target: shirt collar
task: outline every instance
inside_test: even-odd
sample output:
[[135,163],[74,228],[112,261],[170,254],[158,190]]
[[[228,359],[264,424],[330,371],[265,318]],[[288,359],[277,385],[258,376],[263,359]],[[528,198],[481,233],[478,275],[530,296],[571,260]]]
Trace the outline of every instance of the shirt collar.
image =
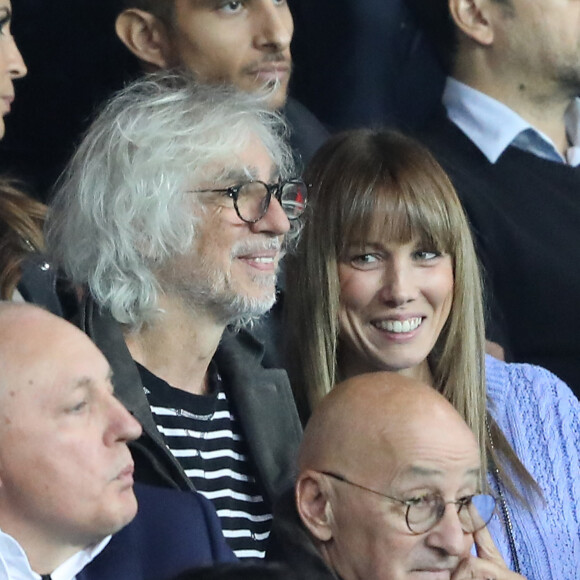
[[574,99],[566,113],[565,120],[569,140],[572,144],[568,152],[565,160],[548,137],[536,129],[511,109],[495,99],[448,76],[442,99],[449,117],[483,153],[491,163],[495,163],[510,144],[544,158],[561,163],[568,163],[573,166],[580,164],[580,99]]
[[[32,570],[26,554],[18,542],[9,535],[0,530],[0,578],[10,580],[40,580],[41,576]],[[112,537],[110,535],[97,544],[80,551],[67,560],[51,573],[52,580],[75,580],[77,574],[87,565],[102,552]]]
[[568,164],[575,166],[580,165],[580,98],[575,98],[572,105],[567,110],[565,116],[565,120],[567,131],[567,135],[569,140],[572,145],[568,150],[566,155]]

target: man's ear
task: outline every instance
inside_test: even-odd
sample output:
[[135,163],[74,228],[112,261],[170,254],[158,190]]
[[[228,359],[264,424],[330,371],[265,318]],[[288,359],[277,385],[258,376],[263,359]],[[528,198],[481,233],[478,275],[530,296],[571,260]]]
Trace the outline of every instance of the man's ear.
[[324,484],[323,475],[316,471],[308,470],[299,476],[296,486],[296,503],[298,512],[303,523],[314,537],[322,542],[329,541],[332,537],[332,532],[330,524],[332,520],[332,510],[328,499],[327,488]]
[[152,69],[162,69],[169,68],[175,65],[173,61],[171,44],[169,32],[165,23],[149,12],[134,8],[129,8],[120,13],[116,19],[115,28],[118,37],[133,54]]
[[461,32],[476,42],[483,45],[491,45],[494,38],[494,32],[492,24],[491,0],[449,0],[449,5],[450,15]]

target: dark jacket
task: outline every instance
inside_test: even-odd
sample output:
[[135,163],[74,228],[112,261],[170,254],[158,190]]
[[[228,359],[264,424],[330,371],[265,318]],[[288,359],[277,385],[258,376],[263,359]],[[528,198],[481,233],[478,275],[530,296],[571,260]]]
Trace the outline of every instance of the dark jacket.
[[296,100],[289,97],[284,107],[283,112],[289,127],[289,140],[290,144],[299,164],[299,170],[306,166],[320,146],[328,139],[329,135],[328,131],[314,115],[304,106]]
[[225,542],[217,516],[211,503],[198,493],[188,493],[136,484],[135,489],[139,507],[135,519],[112,537],[103,551],[77,575],[77,580],[168,580],[187,569],[227,562],[235,562],[236,558]]
[[580,257],[580,168],[542,158],[511,145],[506,148],[494,164],[490,163],[477,146],[441,111],[421,135],[451,179],[468,217],[485,277],[489,318],[487,328],[488,337],[508,348],[508,360],[532,363],[546,368],[564,380],[580,398],[580,309],[578,297],[580,291],[580,270],[574,266]]
[[57,284],[58,278],[56,269],[45,255],[34,253],[30,253],[21,264],[21,277],[19,282],[17,288],[23,299],[27,302],[41,306],[57,316],[63,317],[64,315],[57,291]]
[[[267,369],[261,366],[263,346],[244,330],[234,333],[226,330],[214,358],[221,375],[229,398],[236,413],[249,449],[249,458],[255,468],[258,483],[270,508],[277,497],[292,484],[295,455],[302,435],[302,431],[286,372],[280,369]],[[170,452],[156,425],[145,394],[138,370],[125,343],[121,327],[109,313],[101,311],[90,297],[81,304],[79,327],[91,337],[107,358],[112,369],[116,396],[143,426],[143,435],[131,446],[136,466],[136,479],[145,483],[187,490],[193,489],[193,485],[176,458]]]

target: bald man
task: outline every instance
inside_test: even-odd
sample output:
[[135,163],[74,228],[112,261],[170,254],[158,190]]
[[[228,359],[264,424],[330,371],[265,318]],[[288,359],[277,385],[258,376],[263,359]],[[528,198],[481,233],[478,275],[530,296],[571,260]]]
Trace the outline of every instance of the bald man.
[[0,302],[0,578],[11,580],[38,580],[39,576],[56,580],[146,580],[164,580],[189,567],[234,559],[223,538],[215,512],[209,503],[198,495],[141,486],[136,497],[133,490],[133,462],[127,443],[141,435],[141,426],[114,396],[110,368],[105,358],[85,334],[60,318],[32,305]]
[[[478,446],[473,434],[453,407],[431,387],[396,374],[375,373],[358,376],[337,386],[316,409],[306,428],[298,459],[299,474],[296,482],[294,498],[285,497],[275,518],[270,558],[284,560],[309,579],[375,580],[488,578],[511,580],[522,577],[507,570],[485,528],[495,509],[495,498],[482,493],[484,483]],[[469,555],[475,540],[479,557]]]

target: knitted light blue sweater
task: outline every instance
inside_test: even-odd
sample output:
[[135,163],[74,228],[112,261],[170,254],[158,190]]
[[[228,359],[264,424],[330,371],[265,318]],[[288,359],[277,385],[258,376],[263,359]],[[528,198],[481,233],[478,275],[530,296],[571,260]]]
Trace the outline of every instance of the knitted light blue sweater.
[[[507,495],[508,508],[513,522],[516,547],[522,574],[529,580],[567,580],[580,579],[580,402],[563,382],[543,368],[525,364],[506,364],[488,356],[486,360],[487,386],[490,411],[520,459],[542,489],[546,505],[536,502],[531,513],[511,496]],[[513,565],[504,523],[500,515],[495,514],[489,525],[490,532],[506,562],[513,570]],[[496,486],[490,478],[492,489]],[[524,494],[532,500],[533,496]]]

